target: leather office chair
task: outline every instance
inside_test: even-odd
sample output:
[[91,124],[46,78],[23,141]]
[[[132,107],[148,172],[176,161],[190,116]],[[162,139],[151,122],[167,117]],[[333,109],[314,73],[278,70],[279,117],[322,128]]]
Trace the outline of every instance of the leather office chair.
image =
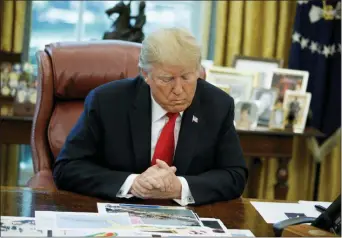
[[[52,166],[68,134],[79,117],[83,109],[84,99],[91,90],[100,85],[113,80],[117,80],[129,77],[134,77],[138,75],[138,61],[141,45],[137,43],[111,40],[104,41],[65,43],[55,43],[46,46],[44,51],[37,52],[37,56],[39,69],[38,80],[38,95],[33,122],[31,138],[32,155],[35,175],[28,181],[27,185],[32,188],[43,188],[53,190],[57,189],[54,183],[52,175]],[[205,79],[205,71],[202,67],[201,74],[201,78]]]
[[79,117],[83,109],[84,99],[91,90],[100,85],[113,80],[117,80],[129,77],[134,77],[138,75],[138,61],[141,45],[137,43],[108,40],[104,41],[65,43],[56,43],[45,46],[45,50],[37,53],[39,71],[38,78],[38,95],[32,129],[31,138],[32,156],[34,167],[35,176],[28,181],[28,186],[34,188],[56,189],[52,175],[52,166],[68,134]]

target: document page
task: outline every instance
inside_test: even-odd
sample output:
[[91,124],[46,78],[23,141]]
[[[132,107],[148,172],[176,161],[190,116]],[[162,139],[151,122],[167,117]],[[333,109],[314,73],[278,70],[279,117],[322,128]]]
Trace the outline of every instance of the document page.
[[289,218],[302,217],[317,217],[321,214],[316,209],[312,208],[312,206],[304,204],[294,203],[289,203],[267,202],[259,202],[251,201],[251,203],[267,223],[274,223],[289,219]]

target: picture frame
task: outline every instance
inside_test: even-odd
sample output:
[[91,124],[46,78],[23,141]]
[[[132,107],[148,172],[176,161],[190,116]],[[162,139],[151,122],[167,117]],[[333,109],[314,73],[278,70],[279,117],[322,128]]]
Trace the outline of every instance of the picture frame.
[[257,72],[259,73],[259,83],[258,87],[267,88],[269,88],[270,82],[267,81],[271,78],[270,77],[271,72],[273,69],[282,68],[283,66],[283,60],[281,59],[271,58],[255,57],[240,55],[235,55],[232,67],[237,69],[240,70],[245,70]]
[[286,113],[285,109],[281,106],[276,106],[272,108],[271,115],[269,123],[269,129],[272,130],[284,130],[285,128],[285,119]]
[[239,101],[244,101],[249,100],[253,87],[256,87],[258,84],[258,74],[254,72],[246,72],[232,68],[227,67],[213,66],[208,69],[207,81],[215,85],[220,85],[223,87],[229,87],[229,94],[234,98],[235,104]]
[[234,122],[236,129],[243,130],[252,130],[256,129],[258,120],[258,109],[256,104],[252,101],[246,100],[248,101],[240,101],[236,103],[235,109],[235,113]]
[[309,72],[307,71],[296,70],[286,69],[273,69],[272,72],[268,81],[270,82],[270,88],[277,88],[279,91],[279,95],[278,99],[281,101],[285,100],[284,99],[285,92],[288,90],[297,91],[303,93],[305,93],[307,88],[309,76]]
[[269,123],[271,117],[272,109],[275,105],[277,101],[278,97],[278,89],[274,88],[269,89],[263,88],[253,88],[250,100],[256,103],[258,107],[258,114],[259,118],[258,121],[258,125],[268,127]]
[[296,132],[301,133],[304,131],[306,124],[308,114],[312,96],[311,93],[306,92],[306,93],[290,90],[286,90],[284,98],[283,107],[284,111],[285,109],[286,126],[288,122],[287,119],[290,111],[295,111],[295,119],[293,123],[293,130]]

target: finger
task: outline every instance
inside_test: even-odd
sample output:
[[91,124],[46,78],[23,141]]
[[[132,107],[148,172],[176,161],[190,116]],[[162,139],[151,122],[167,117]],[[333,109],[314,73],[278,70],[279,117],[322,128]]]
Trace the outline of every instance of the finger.
[[132,188],[131,193],[132,195],[139,198],[144,198],[142,197],[133,189]]
[[142,193],[144,195],[148,195],[153,188],[153,186],[151,189],[147,189],[145,184],[149,184],[147,183],[146,182],[142,180],[138,180],[136,186],[136,187],[138,190],[138,192]]
[[152,185],[153,188],[159,189],[161,188],[161,184],[159,183],[158,182],[156,179],[151,176],[147,176],[145,179],[146,182]]
[[174,173],[176,173],[177,169],[175,166],[171,166],[173,167],[170,167],[171,171]]
[[155,175],[151,177],[155,179],[160,186],[159,189],[160,191],[165,192],[166,190],[165,184],[163,180],[163,175],[161,173],[157,173],[159,174],[155,174]]
[[172,181],[172,175],[173,175],[170,171],[168,176],[167,174],[166,178],[165,176],[164,179],[166,185],[166,189],[169,193],[171,191]]
[[169,166],[165,161],[157,159],[156,161],[156,165],[157,164],[159,168],[166,169],[168,170],[170,167]]
[[144,188],[148,190],[152,190],[154,188],[153,184],[152,184],[148,181],[146,176],[142,177],[142,178],[138,180],[138,183]]
[[138,182],[134,183],[132,187],[139,196],[145,198],[147,195],[148,197],[149,192],[150,191],[146,189],[140,185],[139,181],[136,181]]
[[161,181],[162,181],[164,185],[164,189],[161,191],[168,191],[170,190],[170,186],[171,182],[170,177],[174,174],[169,170],[162,169],[158,175],[160,180]]

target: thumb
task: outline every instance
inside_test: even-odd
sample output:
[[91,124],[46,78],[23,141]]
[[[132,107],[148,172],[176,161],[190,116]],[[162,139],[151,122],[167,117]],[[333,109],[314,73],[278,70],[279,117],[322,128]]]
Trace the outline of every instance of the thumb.
[[175,166],[173,166],[169,168],[171,169],[173,173],[176,173],[177,169]]
[[169,169],[169,167],[167,163],[165,161],[157,159],[156,162],[156,163],[160,168],[165,169]]

